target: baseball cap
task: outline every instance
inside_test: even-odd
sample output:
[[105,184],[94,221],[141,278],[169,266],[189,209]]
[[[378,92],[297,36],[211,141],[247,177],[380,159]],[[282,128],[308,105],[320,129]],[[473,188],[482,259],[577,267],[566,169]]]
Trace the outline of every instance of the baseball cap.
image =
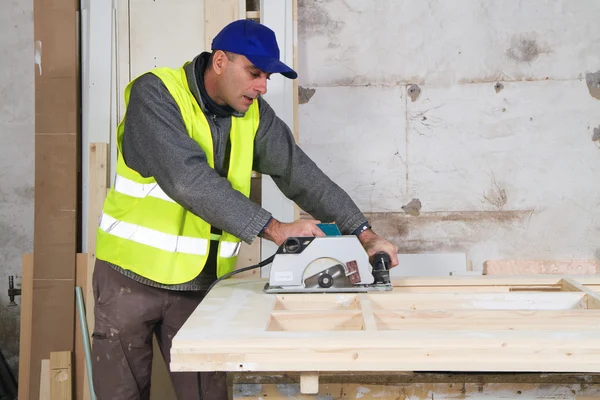
[[212,42],[211,50],[218,50],[227,51],[238,54],[243,55],[258,68],[267,73],[280,73],[286,77],[292,79],[297,78],[297,73],[287,65],[280,61],[280,53],[274,32],[269,28],[259,23],[249,19],[243,19],[232,22],[223,28],[215,37]]

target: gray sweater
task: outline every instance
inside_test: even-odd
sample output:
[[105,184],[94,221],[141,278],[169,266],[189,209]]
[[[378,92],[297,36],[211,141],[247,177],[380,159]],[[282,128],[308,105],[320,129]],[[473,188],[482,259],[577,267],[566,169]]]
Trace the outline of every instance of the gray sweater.
[[[124,125],[123,156],[128,166],[144,177],[154,177],[164,192],[177,202],[212,225],[213,231],[224,230],[238,237],[246,243],[252,243],[270,219],[271,213],[232,188],[226,177],[229,163],[229,134],[232,118],[241,116],[231,108],[218,106],[208,96],[204,88],[203,77],[209,53],[202,53],[185,67],[189,87],[207,118],[212,134],[214,149],[214,169],[209,166],[204,152],[187,133],[180,111],[175,101],[159,78],[150,73],[140,76],[132,86]],[[323,173],[295,142],[290,129],[274,112],[266,101],[259,97],[260,121],[255,140],[253,169],[272,178],[283,194],[305,211],[323,222],[336,222],[343,234],[350,234],[367,221],[356,205],[346,193]],[[200,275],[190,282],[178,285],[165,285],[154,282],[114,265],[116,269],[142,283],[174,290],[204,290],[216,277],[216,246],[212,243],[209,260]]]

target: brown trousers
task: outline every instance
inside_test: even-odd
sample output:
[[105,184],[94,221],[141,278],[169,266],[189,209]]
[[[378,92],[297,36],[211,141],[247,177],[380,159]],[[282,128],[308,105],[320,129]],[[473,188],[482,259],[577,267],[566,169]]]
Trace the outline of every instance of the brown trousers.
[[[95,323],[92,342],[92,367],[94,388],[98,400],[149,400],[151,371],[153,354],[152,337],[155,332],[163,356],[168,365],[170,361],[170,351],[173,337],[202,300],[206,292],[187,292],[171,291],[147,286],[121,274],[104,261],[97,260],[93,277],[93,286],[95,301]],[[219,372],[211,373],[171,372],[171,377],[175,391],[179,400],[228,400],[226,374]]]

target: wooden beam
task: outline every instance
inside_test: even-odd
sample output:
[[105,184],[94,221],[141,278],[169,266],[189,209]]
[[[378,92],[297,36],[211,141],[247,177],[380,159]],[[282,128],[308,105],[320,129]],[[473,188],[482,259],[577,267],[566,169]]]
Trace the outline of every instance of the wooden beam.
[[304,372],[300,374],[300,392],[303,394],[317,394],[319,391],[319,376],[318,372]]
[[89,148],[89,190],[88,225],[87,279],[85,294],[86,302],[86,316],[90,338],[94,329],[94,297],[92,281],[96,256],[96,235],[103,206],[109,186],[109,152],[107,143],[90,143]]
[[585,300],[587,308],[592,309],[600,309],[600,295],[596,292],[584,286],[580,283],[570,278],[563,278],[561,281],[562,289],[565,291],[580,292],[585,293]]
[[362,315],[363,323],[363,329],[369,331],[374,331],[378,330],[372,305],[370,298],[364,294],[360,294],[359,297],[360,307]]
[[50,366],[49,368],[50,360],[48,359],[42,359],[41,362],[41,368],[39,386],[39,400],[51,400],[50,387]]
[[591,259],[587,260],[488,260],[484,262],[484,268],[483,273],[486,275],[536,275],[543,274],[566,275],[594,275],[600,272],[598,260]]
[[[85,362],[85,352],[82,334],[82,327],[78,316],[77,315],[75,326],[75,344],[74,361],[75,365],[73,369],[72,380],[74,383],[74,398],[78,400],[84,400],[86,391],[88,394],[87,398],[89,398],[89,388],[87,378]],[[84,253],[79,253],[77,256],[76,285],[82,288],[82,292],[84,296],[84,305],[88,278],[87,269],[88,256]]]
[[317,395],[304,393],[297,383],[250,383],[238,384],[234,383],[232,399],[237,400],[293,398],[295,400],[311,400],[323,398],[335,398],[369,400],[399,400],[466,399],[470,400],[499,399],[539,400],[549,399],[574,400],[600,400],[600,384],[582,384],[578,383],[568,384],[547,383],[543,384],[530,383],[526,381],[498,384],[475,383],[419,382],[399,384],[391,384],[381,383],[377,384],[361,382],[361,376],[356,376],[349,382],[321,383]]
[[72,359],[71,361],[72,353],[69,351],[62,351],[58,352],[50,352],[50,362],[49,366],[50,370],[50,400],[72,400]]
[[245,10],[240,10],[240,2],[237,0],[204,0],[205,34],[205,50],[210,52],[212,40],[221,29],[231,22],[240,18],[240,16],[245,14]]

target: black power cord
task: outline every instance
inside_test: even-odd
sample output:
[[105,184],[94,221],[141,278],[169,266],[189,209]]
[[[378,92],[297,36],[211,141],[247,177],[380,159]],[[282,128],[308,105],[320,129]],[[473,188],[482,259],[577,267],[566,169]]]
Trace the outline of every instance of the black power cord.
[[210,285],[205,294],[205,296],[209,293],[212,288],[219,282],[232,276],[238,273],[239,273],[262,267],[272,262],[275,256],[276,255],[273,255],[268,258],[260,262],[260,263],[239,269],[226,274],[216,280]]

